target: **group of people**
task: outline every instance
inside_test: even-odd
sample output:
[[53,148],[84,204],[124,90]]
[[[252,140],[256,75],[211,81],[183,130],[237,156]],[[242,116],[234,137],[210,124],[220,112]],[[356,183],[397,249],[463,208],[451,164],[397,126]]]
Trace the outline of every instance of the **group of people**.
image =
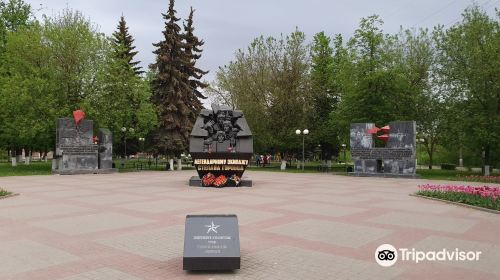
[[273,156],[268,154],[269,155],[256,155],[255,158],[256,166],[259,167],[261,166],[264,167],[268,164],[272,163],[271,162],[274,158]]

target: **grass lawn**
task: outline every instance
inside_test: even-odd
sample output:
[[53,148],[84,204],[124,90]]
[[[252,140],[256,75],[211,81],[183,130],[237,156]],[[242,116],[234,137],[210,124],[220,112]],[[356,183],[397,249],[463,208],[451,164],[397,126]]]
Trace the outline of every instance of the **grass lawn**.
[[46,162],[33,162],[29,165],[25,165],[24,163],[20,163],[14,167],[9,163],[0,163],[0,177],[11,176],[18,176],[41,175],[51,175],[51,160]]

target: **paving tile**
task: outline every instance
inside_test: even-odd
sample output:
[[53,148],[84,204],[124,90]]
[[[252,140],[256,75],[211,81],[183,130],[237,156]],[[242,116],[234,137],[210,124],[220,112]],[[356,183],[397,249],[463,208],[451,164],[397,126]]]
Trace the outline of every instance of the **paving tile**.
[[279,234],[285,236],[304,239],[311,241],[318,241],[334,245],[352,248],[357,248],[386,236],[392,233],[393,231],[374,227],[362,226],[336,222],[332,222],[310,219],[302,221],[294,222],[265,229],[264,231]]
[[345,216],[362,212],[366,211],[366,209],[346,206],[335,205],[323,203],[309,202],[304,202],[300,203],[297,203],[290,205],[275,207],[276,209],[280,209],[307,214],[324,215],[324,216],[337,217]]
[[123,194],[119,193],[118,194],[96,195],[95,195],[80,197],[72,199],[73,200],[82,202],[90,204],[101,205],[110,205],[122,203],[148,199],[142,196],[138,195]]
[[183,253],[184,237],[184,225],[178,225],[151,231],[122,235],[104,240],[99,240],[98,242],[104,245],[123,251],[145,257],[160,261],[167,261],[176,258],[182,257]]
[[[215,208],[210,210],[206,210],[193,212],[187,214],[196,215],[223,214],[233,214],[237,215],[239,225],[245,225],[257,222],[259,222],[280,217],[283,217],[283,215],[279,213],[267,211],[248,209],[237,207],[224,207],[220,208]],[[185,218],[185,215],[180,216]]]
[[[219,275],[215,274],[207,275],[210,279],[298,279],[388,279],[393,279],[401,273],[401,270],[396,268],[386,269],[377,265],[375,261],[369,262],[352,259],[319,252],[311,251],[288,246],[280,246],[267,249],[256,253],[252,253],[246,256],[242,256],[242,262],[246,265],[234,275]],[[245,278],[244,275],[250,276],[249,278]]]
[[3,209],[8,207],[12,207],[28,205],[43,204],[48,202],[46,200],[28,197],[24,195],[19,195],[17,196],[1,199],[0,200],[0,209]]
[[133,276],[117,270],[109,268],[101,268],[95,270],[89,271],[65,278],[62,280],[139,280],[141,279]]
[[430,236],[412,245],[417,250],[426,251],[439,251],[445,248],[449,251],[452,252],[458,249],[461,251],[465,251],[480,252],[478,261],[444,261],[439,263],[451,266],[456,267],[481,271],[481,272],[496,273],[500,279],[500,266],[497,264],[500,259],[500,245],[488,243],[451,238],[438,236]]
[[161,213],[173,211],[184,210],[190,208],[199,207],[205,204],[202,203],[176,200],[169,199],[153,201],[134,203],[128,203],[125,205],[121,205],[118,207],[126,209],[149,213]]
[[78,189],[74,190],[66,190],[62,191],[46,192],[42,194],[45,196],[56,198],[70,198],[83,196],[92,195],[102,195],[106,193],[104,192],[95,190],[87,189]]
[[386,201],[380,203],[372,204],[371,207],[384,208],[396,210],[400,211],[404,211],[437,214],[448,212],[452,209],[458,207],[453,205],[440,203],[428,203],[421,201]]
[[29,240],[17,240],[15,241],[6,242],[0,241],[0,280],[4,276],[13,276],[13,275],[34,270],[48,268],[52,266],[71,262],[78,261],[78,257],[52,247]]
[[255,195],[242,194],[244,195],[239,195],[231,197],[230,199],[223,197],[224,198],[210,199],[213,201],[218,201],[227,203],[228,202],[235,204],[244,205],[260,205],[265,204],[278,203],[284,201],[283,199],[266,197],[254,196]]
[[381,224],[385,224],[403,227],[423,229],[453,233],[464,233],[478,222],[471,219],[453,218],[445,216],[429,215],[415,214],[391,212],[368,220],[368,221]]
[[31,223],[35,226],[44,228],[50,230],[69,235],[78,235],[92,233],[101,231],[121,229],[124,228],[147,224],[153,222],[152,220],[143,219],[122,214],[110,213],[101,213],[99,214],[95,214],[65,218],[48,220]]
[[13,219],[28,219],[46,217],[62,215],[67,215],[93,211],[93,209],[69,205],[59,204],[54,205],[52,204],[41,204],[43,205],[30,206],[26,206],[11,208],[2,209],[0,212],[0,217],[3,217]]

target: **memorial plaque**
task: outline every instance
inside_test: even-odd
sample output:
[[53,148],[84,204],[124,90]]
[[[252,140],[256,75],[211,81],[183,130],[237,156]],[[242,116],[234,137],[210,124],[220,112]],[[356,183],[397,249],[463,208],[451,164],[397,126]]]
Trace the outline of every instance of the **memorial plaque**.
[[191,271],[224,271],[240,269],[240,249],[238,220],[236,215],[186,215],[184,246],[183,269]]

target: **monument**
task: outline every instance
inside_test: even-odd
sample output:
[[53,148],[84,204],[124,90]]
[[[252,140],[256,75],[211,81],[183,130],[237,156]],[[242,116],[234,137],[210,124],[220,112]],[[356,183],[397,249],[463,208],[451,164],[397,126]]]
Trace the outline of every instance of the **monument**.
[[186,219],[184,245],[183,269],[191,271],[219,271],[240,269],[240,249],[238,220],[236,215],[187,215]]
[[67,118],[61,118],[57,120],[56,127],[56,142],[55,157],[53,165],[53,173],[66,175],[71,174],[108,173],[117,171],[112,166],[112,137],[111,132],[107,129],[99,129],[99,137],[93,137],[93,121],[85,119],[85,114],[82,110],[73,111],[73,119]]
[[[350,140],[351,156],[354,162],[354,170],[348,175],[361,176],[405,177],[410,178],[416,178],[416,125],[415,121],[397,121],[392,122],[388,125],[381,128],[376,127],[374,123],[355,123],[351,124],[350,135]],[[379,139],[386,143],[386,147],[374,147],[374,134]]]
[[212,110],[204,109],[200,112],[191,132],[189,150],[198,174],[190,179],[189,186],[219,187],[230,186],[252,186],[252,181],[242,179],[243,174],[253,154],[253,144],[252,135],[242,111],[238,110],[234,110],[226,106],[222,106],[217,104],[212,104]]

